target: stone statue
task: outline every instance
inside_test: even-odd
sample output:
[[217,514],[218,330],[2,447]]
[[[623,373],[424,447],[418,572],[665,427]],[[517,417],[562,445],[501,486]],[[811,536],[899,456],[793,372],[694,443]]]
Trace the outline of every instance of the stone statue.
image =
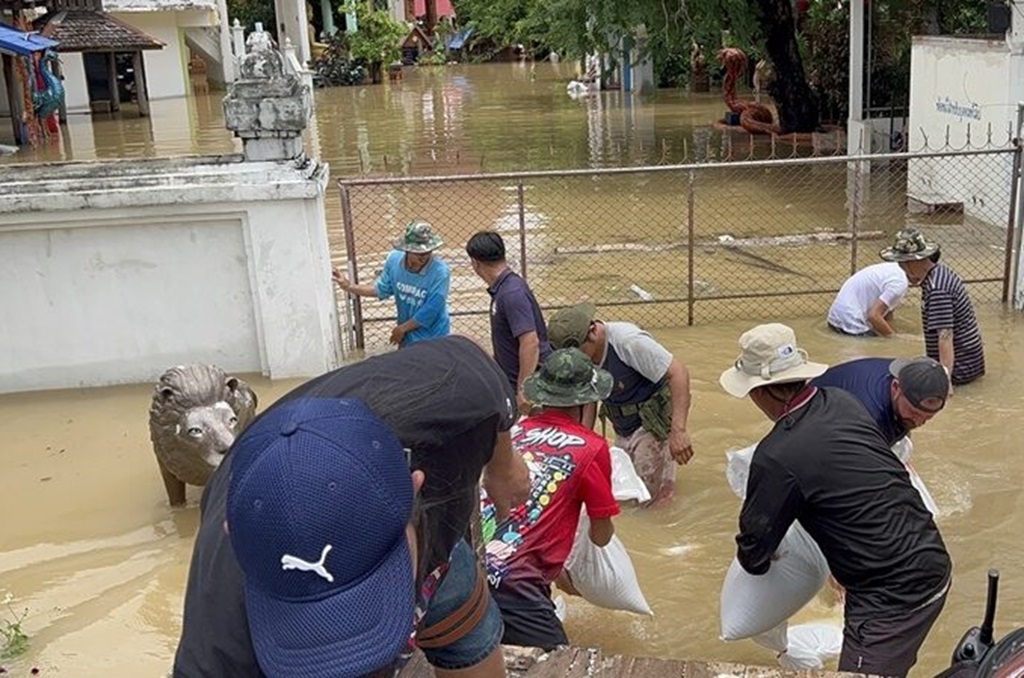
[[286,62],[282,52],[274,48],[270,35],[260,29],[249,34],[246,43],[248,51],[239,61],[239,78],[231,84],[223,103],[226,127],[243,140],[244,155],[248,161],[282,161],[302,158],[304,154],[301,135],[312,115],[312,89]]
[[149,424],[152,443],[171,506],[185,504],[185,484],[201,486],[206,484],[237,436],[254,417],[257,404],[257,396],[245,382],[212,365],[192,364],[168,369],[161,377],[155,388],[151,403]]

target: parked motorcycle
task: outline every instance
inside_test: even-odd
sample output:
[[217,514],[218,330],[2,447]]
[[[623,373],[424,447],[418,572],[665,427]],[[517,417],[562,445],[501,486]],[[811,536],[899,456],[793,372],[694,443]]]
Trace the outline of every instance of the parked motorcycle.
[[988,574],[988,589],[984,619],[981,626],[972,627],[963,637],[952,654],[952,666],[935,678],[1024,678],[1024,628],[1013,630],[996,643],[994,635],[994,622],[998,592],[999,572],[993,568]]

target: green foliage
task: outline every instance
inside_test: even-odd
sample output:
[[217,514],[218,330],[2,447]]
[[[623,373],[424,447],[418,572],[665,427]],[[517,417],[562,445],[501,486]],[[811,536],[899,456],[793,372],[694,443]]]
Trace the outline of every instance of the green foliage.
[[[356,61],[362,61],[369,65],[390,63],[400,58],[400,44],[409,31],[405,25],[394,20],[387,9],[373,9],[363,2],[357,1],[354,4],[358,27],[356,32],[348,37],[349,56]],[[352,5],[341,8],[343,12],[351,11]]]
[[442,49],[438,49],[435,51],[428,54],[421,53],[416,63],[421,66],[445,66],[448,60],[444,50]]
[[[870,96],[867,104],[873,107],[904,107],[909,99],[910,56],[913,35],[940,32],[944,34],[959,35],[984,33],[987,23],[984,3],[974,0],[890,0],[876,3],[871,15]],[[823,116],[834,121],[844,120],[847,116],[848,101],[849,17],[849,0],[812,0],[807,17],[802,28],[807,47],[808,79],[820,99]]]
[[273,0],[227,0],[228,15],[231,22],[238,19],[242,26],[248,31],[253,29],[256,22],[262,22],[264,29],[276,37],[276,22],[274,4]]
[[27,608],[19,615],[12,607],[13,597],[9,592],[4,599],[4,603],[8,609],[10,616],[5,615],[0,626],[0,637],[3,641],[0,651],[0,659],[12,659],[25,653],[29,646],[29,639],[21,626],[28,613]]

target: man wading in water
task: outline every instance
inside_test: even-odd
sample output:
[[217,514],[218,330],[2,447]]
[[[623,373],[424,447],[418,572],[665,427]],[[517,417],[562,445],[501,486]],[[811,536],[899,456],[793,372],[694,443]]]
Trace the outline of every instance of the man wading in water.
[[819,546],[836,581],[846,590],[844,640],[838,670],[902,677],[915,665],[919,648],[943,608],[951,581],[951,562],[935,522],[905,470],[863,406],[843,389],[814,387],[807,382],[825,372],[828,366],[807,361],[806,353],[797,346],[793,330],[782,324],[759,325],[740,337],[741,356],[719,377],[723,389],[736,398],[748,397],[775,425],[753,452],[739,526],[737,557],[742,567],[753,576],[768,573],[782,539],[794,521],[798,521]]
[[[626,451],[651,495],[651,507],[669,503],[674,495],[677,466],[688,462],[694,454],[687,424],[691,399],[688,368],[648,334],[635,324],[624,322],[604,322],[595,318],[596,308],[592,304],[584,303],[555,312],[548,321],[548,333],[553,349],[579,347],[597,365],[610,372],[614,379],[614,388],[601,407],[601,421],[610,420],[617,437],[614,444]],[[584,415],[583,424],[593,428],[598,410],[597,405],[590,405]]]
[[397,311],[397,324],[390,335],[390,343],[404,348],[418,342],[448,335],[450,331],[450,319],[447,304],[450,282],[450,272],[447,264],[432,253],[443,245],[441,238],[434,234],[431,225],[424,221],[414,221],[407,226],[404,237],[394,243],[395,250],[390,253],[385,262],[381,273],[374,284],[354,284],[336,269],[332,271],[333,279],[341,289],[353,295],[383,299],[394,297]]
[[[529,473],[521,457],[512,450],[509,431],[517,417],[512,390],[499,366],[470,339],[455,336],[424,342],[334,370],[289,392],[258,417],[239,437],[203,492],[201,515],[185,597],[182,637],[175,657],[174,678],[279,676],[346,678],[379,671],[386,676],[418,645],[439,676],[492,678],[506,675],[501,651],[502,621],[473,552],[464,540],[478,497],[480,476],[501,517],[529,496]],[[419,490],[415,510],[412,505],[413,490]]]

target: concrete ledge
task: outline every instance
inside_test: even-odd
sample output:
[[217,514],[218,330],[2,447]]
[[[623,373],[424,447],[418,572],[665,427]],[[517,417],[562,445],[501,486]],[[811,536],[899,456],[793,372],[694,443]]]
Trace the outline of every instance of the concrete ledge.
[[124,207],[184,204],[202,204],[315,198],[324,194],[328,172],[327,166],[307,158],[284,162],[243,162],[242,155],[224,155],[129,161],[53,163],[38,165],[10,165],[0,169],[0,214],[78,210],[90,208],[110,209]]
[[[676,678],[791,678],[816,676],[822,678],[863,678],[863,674],[823,671],[788,672],[777,668],[691,660],[676,660],[630,657],[618,655],[604,655],[597,649],[572,647],[548,653],[538,649],[505,646],[503,649],[509,678],[588,678],[592,677],[611,678]],[[434,672],[422,654],[418,652],[400,674],[400,678],[433,678]]]

